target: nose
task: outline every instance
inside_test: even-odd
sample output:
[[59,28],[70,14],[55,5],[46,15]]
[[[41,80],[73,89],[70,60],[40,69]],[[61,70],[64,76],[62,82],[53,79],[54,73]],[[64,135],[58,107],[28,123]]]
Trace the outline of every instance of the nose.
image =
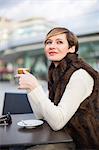
[[55,42],[52,42],[49,47],[51,49],[55,49],[56,47],[56,46]]

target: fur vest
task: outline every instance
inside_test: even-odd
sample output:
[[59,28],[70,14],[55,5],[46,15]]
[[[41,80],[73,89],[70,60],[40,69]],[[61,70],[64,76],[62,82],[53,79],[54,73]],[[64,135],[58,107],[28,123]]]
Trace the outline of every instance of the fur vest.
[[94,85],[93,90],[90,96],[87,97],[80,105],[78,109],[73,116],[69,121],[64,128],[67,128],[74,141],[76,145],[76,148],[85,148],[87,149],[92,148],[99,149],[99,73],[93,69],[90,65],[86,64],[80,57],[79,59],[77,54],[74,54],[68,53],[66,57],[62,60],[60,62],[58,66],[56,68],[52,62],[49,68],[49,72],[48,75],[49,75],[48,79],[49,97],[54,104],[57,105],[60,101],[63,94],[72,74],[77,70],[81,68],[85,70],[91,75],[94,80]]

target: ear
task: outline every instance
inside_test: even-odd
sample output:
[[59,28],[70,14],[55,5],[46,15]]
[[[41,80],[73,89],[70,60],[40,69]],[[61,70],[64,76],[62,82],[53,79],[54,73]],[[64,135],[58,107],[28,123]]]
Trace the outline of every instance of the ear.
[[69,48],[69,52],[72,53],[76,52],[75,51],[75,46],[71,46],[73,47]]

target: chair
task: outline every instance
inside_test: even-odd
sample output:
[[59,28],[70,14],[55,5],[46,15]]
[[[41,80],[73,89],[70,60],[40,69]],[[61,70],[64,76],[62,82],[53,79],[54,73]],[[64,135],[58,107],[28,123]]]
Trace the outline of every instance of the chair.
[[33,113],[32,109],[28,100],[27,94],[23,93],[5,93],[4,102],[3,110],[2,114],[4,115],[9,112],[12,114],[22,114],[29,113]]

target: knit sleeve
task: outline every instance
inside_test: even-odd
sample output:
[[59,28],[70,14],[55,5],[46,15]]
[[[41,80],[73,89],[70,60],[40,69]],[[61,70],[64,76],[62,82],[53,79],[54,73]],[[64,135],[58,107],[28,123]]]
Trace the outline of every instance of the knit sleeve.
[[41,86],[40,86],[35,89],[30,93],[28,95],[30,103],[37,118],[42,118],[47,121],[54,131],[55,130],[59,130],[65,126],[66,124],[71,118],[77,110],[82,101],[84,101],[86,97],[87,97],[91,94],[93,87],[93,79],[85,70],[81,69],[80,69],[76,71],[72,74],[72,75],[68,84],[58,106],[54,105],[47,96],[44,92]]

